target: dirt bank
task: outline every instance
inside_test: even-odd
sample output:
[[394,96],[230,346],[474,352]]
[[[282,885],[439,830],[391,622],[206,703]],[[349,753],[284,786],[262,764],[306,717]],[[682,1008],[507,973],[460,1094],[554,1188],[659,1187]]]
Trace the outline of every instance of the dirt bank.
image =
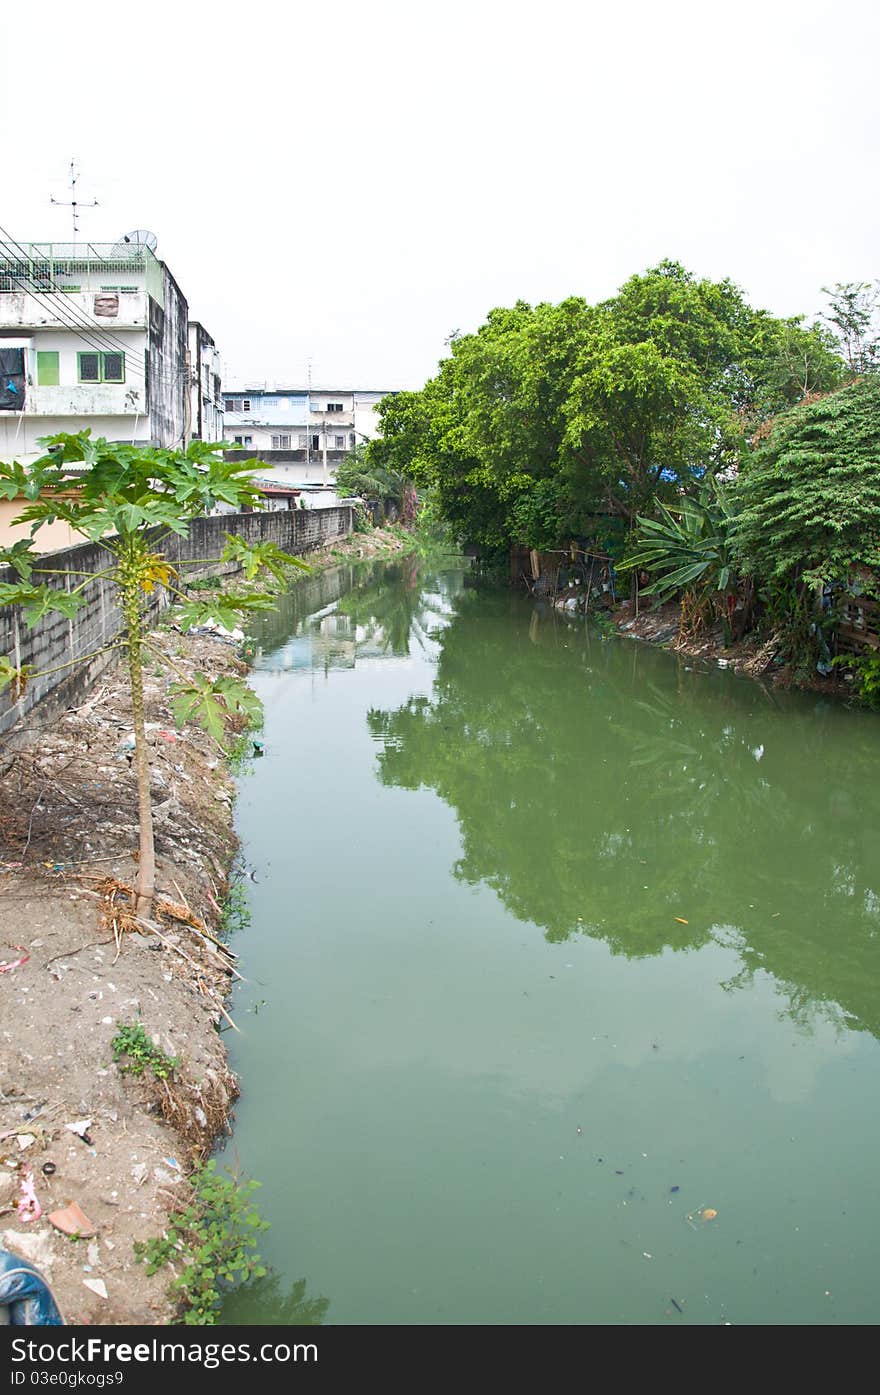
[[659,607],[642,609],[636,617],[632,601],[623,601],[610,612],[610,618],[624,636],[657,644],[693,659],[701,660],[768,683],[775,687],[796,687],[843,698],[852,697],[850,684],[837,674],[825,676],[817,672],[807,680],[795,676],[789,666],[778,661],[779,643],[775,638],[750,634],[726,646],[720,624],[694,639],[680,637],[680,610],[677,602],[671,602]]
[[[188,1193],[187,1172],[226,1126],[239,1085],[227,1066],[224,1033],[232,1030],[224,1005],[236,972],[234,953],[214,942],[223,938],[222,912],[236,849],[232,810],[235,790],[228,763],[198,727],[175,732],[167,693],[176,673],[156,660],[145,680],[157,852],[155,931],[132,929],[122,888],[133,881],[137,842],[136,785],[131,756],[131,717],[124,671],[115,669],[77,707],[41,724],[39,710],[0,750],[0,1244],[40,1265],[69,1323],[171,1323],[175,1317],[166,1295],[167,1274],[150,1278],[134,1260],[133,1243],[162,1233],[167,1212]],[[154,637],[179,670],[216,674],[245,671],[234,645],[161,627]],[[123,1074],[110,1046],[120,1026],[138,1023],[179,1066],[171,1083]],[[390,555],[406,546],[395,532],[379,530],[351,536],[308,558],[312,570],[350,559]],[[47,1217],[74,1201],[92,1224],[93,1237],[68,1238]],[[25,1221],[17,1207],[29,1177],[43,1214]]]

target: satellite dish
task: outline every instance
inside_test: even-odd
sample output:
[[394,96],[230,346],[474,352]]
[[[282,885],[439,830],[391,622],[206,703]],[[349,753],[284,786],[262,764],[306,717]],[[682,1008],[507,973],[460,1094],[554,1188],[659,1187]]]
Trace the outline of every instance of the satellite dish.
[[157,244],[157,236],[152,232],[145,229],[136,229],[124,235],[115,246],[119,248],[125,245],[145,246],[152,252],[156,250]]

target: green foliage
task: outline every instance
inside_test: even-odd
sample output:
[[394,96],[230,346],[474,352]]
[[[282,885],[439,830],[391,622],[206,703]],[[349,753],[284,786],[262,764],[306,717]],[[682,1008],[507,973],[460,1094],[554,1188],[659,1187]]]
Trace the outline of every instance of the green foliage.
[[550,551],[559,545],[563,505],[559,483],[554,478],[537,481],[527,492],[518,496],[508,516],[508,527],[512,538],[526,546],[542,551]]
[[831,287],[822,287],[829,300],[829,308],[822,318],[832,327],[851,373],[860,374],[876,368],[880,362],[880,336],[876,328],[876,317],[880,296],[880,283],[854,282],[850,283],[837,283]]
[[17,699],[25,690],[29,673],[27,666],[19,668],[13,665],[8,656],[0,656],[0,693],[8,686],[12,685],[13,701]]
[[738,462],[758,421],[814,392],[838,385],[844,368],[828,331],[752,309],[732,282],[699,280],[677,263],[666,261],[625,283],[616,296],[595,307],[574,296],[558,305],[517,303],[512,308],[492,310],[476,333],[455,338],[449,357],[420,392],[400,393],[379,405],[383,434],[366,449],[367,466],[410,474],[420,488],[434,488],[442,515],[460,534],[490,550],[506,546],[511,539],[553,542],[586,532],[585,517],[608,512],[632,522],[658,494],[669,502],[683,489]]
[[799,682],[814,678],[818,664],[827,673],[832,665],[831,645],[837,620],[834,609],[819,609],[815,592],[803,581],[772,580],[761,587],[761,629],[776,641],[776,663],[790,665],[793,677]]
[[880,709],[880,651],[872,650],[866,654],[855,656],[849,654],[836,657],[833,661],[833,666],[851,671],[855,676],[855,694],[863,703],[875,709]]
[[406,513],[409,499],[413,491],[412,480],[406,472],[397,468],[391,463],[384,463],[371,454],[367,443],[360,443],[338,466],[336,478],[336,491],[339,496],[360,497],[370,501],[393,506],[396,511],[402,515]]
[[122,1072],[142,1076],[148,1068],[159,1081],[169,1078],[180,1063],[179,1058],[169,1056],[148,1037],[141,1022],[129,1025],[120,1025],[111,1043],[113,1057]]
[[681,590],[688,589],[709,593],[730,593],[733,589],[733,569],[729,540],[731,512],[723,490],[703,487],[697,496],[668,505],[656,500],[658,518],[639,517],[634,552],[619,566],[619,570],[639,568],[649,571],[655,578],[644,590],[644,594],[657,596],[659,601],[667,600]]
[[12,568],[22,580],[28,581],[37,558],[33,549],[34,545],[32,538],[18,540],[10,547],[0,549],[0,566],[7,566]]
[[763,581],[792,582],[801,575],[810,586],[844,579],[857,562],[872,568],[880,568],[880,378],[871,374],[819,400],[801,406],[780,417],[749,460],[736,486],[737,516],[733,537],[734,547],[744,570]]
[[181,681],[171,685],[172,708],[178,730],[191,718],[195,718],[218,743],[222,743],[227,721],[236,718],[245,718],[248,726],[258,725],[262,716],[262,706],[258,697],[245,683],[229,675],[211,678],[202,673],[196,673],[191,681]]
[[191,1177],[193,1192],[190,1202],[172,1215],[164,1236],[135,1244],[136,1258],[147,1265],[147,1273],[151,1275],[168,1263],[180,1266],[169,1286],[180,1306],[183,1323],[190,1325],[215,1325],[223,1297],[233,1285],[264,1277],[267,1272],[257,1253],[258,1235],[269,1228],[250,1201],[259,1184],[254,1180],[242,1184],[235,1177],[219,1173],[215,1161],[211,1160],[197,1169]]
[[84,601],[81,592],[72,592],[45,584],[35,585],[22,582],[18,584],[12,583],[0,583],[0,606],[21,606],[28,628],[32,628],[50,612],[60,613],[70,618],[75,614]]
[[239,537],[227,533],[225,546],[219,560],[223,562],[233,561],[241,564],[247,581],[252,581],[262,570],[266,570],[279,582],[285,582],[292,570],[310,570],[309,566],[301,558],[283,551],[272,541],[249,544]]
[[275,600],[270,593],[247,593],[222,592],[203,599],[187,599],[177,608],[176,616],[184,632],[209,624],[216,624],[228,631],[233,631],[238,625],[243,616],[253,612],[274,610]]

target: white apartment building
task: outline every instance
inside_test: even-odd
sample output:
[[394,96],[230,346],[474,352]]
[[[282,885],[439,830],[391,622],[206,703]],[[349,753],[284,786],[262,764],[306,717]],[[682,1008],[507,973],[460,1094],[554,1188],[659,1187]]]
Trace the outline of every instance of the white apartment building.
[[[205,439],[222,439],[222,399],[214,343],[197,322],[190,328],[187,302],[169,269],[146,244],[123,240],[118,243],[0,243],[0,459],[32,460],[42,451],[36,442],[43,436],[90,427],[93,435],[119,441],[179,448],[204,430]],[[194,371],[199,374],[199,389],[191,381]]]
[[307,490],[332,488],[337,466],[357,445],[379,434],[378,404],[394,390],[317,388],[254,388],[224,389],[226,439],[272,467],[272,476],[289,481]]

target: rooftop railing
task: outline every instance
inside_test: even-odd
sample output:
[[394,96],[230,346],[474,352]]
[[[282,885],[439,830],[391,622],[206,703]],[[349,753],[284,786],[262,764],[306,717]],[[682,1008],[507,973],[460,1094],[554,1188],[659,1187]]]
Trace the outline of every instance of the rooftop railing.
[[119,285],[119,278],[146,272],[146,289],[160,301],[163,281],[161,265],[147,245],[135,243],[32,243],[16,244],[0,241],[0,292],[42,293],[135,289]]

